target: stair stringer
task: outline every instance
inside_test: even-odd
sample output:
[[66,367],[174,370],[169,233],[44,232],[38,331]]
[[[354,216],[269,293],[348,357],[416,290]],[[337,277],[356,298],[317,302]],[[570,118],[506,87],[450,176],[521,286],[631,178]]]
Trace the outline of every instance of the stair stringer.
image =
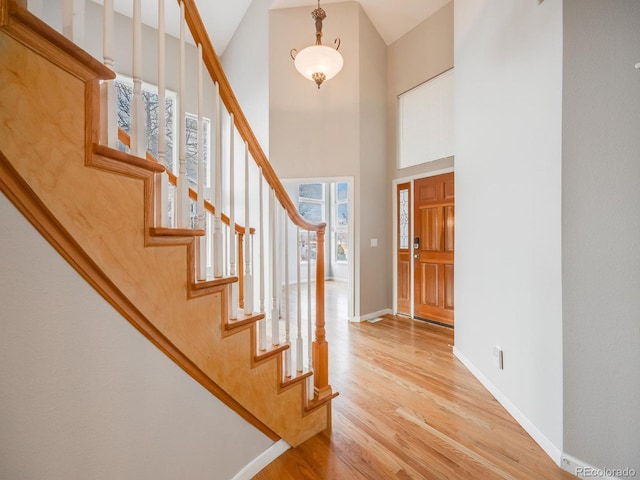
[[210,295],[191,296],[187,264],[188,250],[185,244],[150,247],[145,240],[148,233],[145,215],[153,186],[151,175],[133,166],[128,174],[114,174],[85,166],[85,161],[92,152],[98,96],[98,79],[88,79],[54,63],[3,32],[0,36],[0,121],[4,132],[0,139],[0,150],[20,178],[86,255],[124,297],[158,332],[208,378],[280,437],[294,446],[328,427],[329,403],[309,412],[304,411],[304,381],[281,390],[280,356],[258,364],[254,364],[255,348],[248,328],[229,336],[224,335],[226,288],[213,289]]

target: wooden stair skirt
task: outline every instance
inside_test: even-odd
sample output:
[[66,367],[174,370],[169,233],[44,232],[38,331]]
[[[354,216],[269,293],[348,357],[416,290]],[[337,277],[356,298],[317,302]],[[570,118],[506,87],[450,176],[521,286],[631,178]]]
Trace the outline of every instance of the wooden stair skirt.
[[229,326],[226,314],[228,283],[219,281],[196,286],[193,275],[194,232],[182,231],[178,237],[151,230],[154,173],[142,165],[123,161],[122,154],[110,155],[105,147],[93,149],[98,137],[99,101],[99,79],[114,77],[111,71],[12,1],[0,0],[0,186],[3,192],[74,268],[133,325],[197,381],[274,440],[280,438],[295,446],[330,426],[330,398],[313,406],[307,403],[305,375],[283,384],[280,351],[258,357],[255,340],[255,323],[248,319],[235,328]]

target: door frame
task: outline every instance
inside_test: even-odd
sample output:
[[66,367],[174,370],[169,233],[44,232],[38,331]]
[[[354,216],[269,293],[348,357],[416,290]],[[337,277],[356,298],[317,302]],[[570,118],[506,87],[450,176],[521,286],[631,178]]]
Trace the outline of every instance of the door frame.
[[[359,314],[359,303],[355,303],[359,296],[360,282],[359,275],[355,274],[357,266],[359,269],[359,250],[355,242],[355,207],[354,198],[355,178],[352,176],[337,176],[335,177],[306,177],[281,179],[282,184],[321,183],[325,183],[330,184],[343,182],[348,184],[348,212],[349,228],[348,237],[349,247],[352,253],[348,258],[348,298],[347,321],[352,322]],[[331,233],[325,231],[325,243],[327,238]],[[325,258],[325,267],[327,262],[331,262],[331,258]]]
[[[398,265],[396,252],[398,248],[398,223],[399,221],[397,211],[398,207],[397,202],[397,185],[403,183],[410,183],[412,195],[410,195],[409,218],[410,237],[409,246],[409,253],[411,258],[413,258],[413,233],[414,221],[413,202],[414,180],[455,172],[454,166],[441,169],[421,173],[399,178],[392,180],[392,194],[393,236],[392,249],[393,295],[392,307],[394,316],[398,314],[398,308],[397,299]],[[414,261],[410,262],[410,277],[411,281],[410,294],[410,317],[414,318]]]

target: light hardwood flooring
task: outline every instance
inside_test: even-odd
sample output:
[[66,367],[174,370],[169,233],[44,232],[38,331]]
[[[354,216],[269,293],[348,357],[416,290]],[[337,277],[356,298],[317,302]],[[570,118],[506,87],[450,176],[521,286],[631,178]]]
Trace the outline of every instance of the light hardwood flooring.
[[286,452],[255,476],[255,480],[432,479],[490,479],[546,480],[575,478],[558,467],[452,354],[453,330],[401,317],[387,316],[375,323],[349,324],[346,320],[346,286],[330,281],[326,287],[327,335],[330,351],[330,378],[333,390],[341,393],[333,402],[333,428]]

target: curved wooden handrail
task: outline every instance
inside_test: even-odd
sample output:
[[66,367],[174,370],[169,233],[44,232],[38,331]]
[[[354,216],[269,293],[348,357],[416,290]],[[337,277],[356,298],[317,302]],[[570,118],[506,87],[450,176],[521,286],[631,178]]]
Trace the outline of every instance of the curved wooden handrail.
[[177,0],[179,5],[184,5],[186,23],[196,44],[201,45],[203,62],[212,80],[219,85],[220,97],[228,111],[234,115],[234,124],[241,138],[247,142],[249,151],[254,161],[261,170],[263,177],[274,191],[276,198],[285,210],[293,224],[303,229],[317,233],[316,286],[316,313],[315,336],[312,347],[314,378],[314,402],[330,400],[333,395],[328,379],[328,346],[325,334],[324,290],[324,246],[326,223],[313,224],[301,216],[269,162],[249,124],[224,72],[194,0]]
[[186,22],[194,41],[202,47],[203,61],[212,80],[218,83],[221,98],[229,112],[233,113],[235,126],[242,139],[247,142],[249,151],[257,165],[261,168],[263,176],[274,191],[276,197],[285,210],[293,224],[305,230],[317,232],[316,285],[316,314],[315,339],[312,346],[313,356],[315,401],[324,401],[332,398],[333,393],[328,382],[328,346],[325,335],[324,298],[324,243],[326,223],[315,224],[308,221],[301,216],[272,167],[253,132],[232,89],[216,53],[198,10],[194,0],[177,0],[179,5],[184,4]]
[[269,185],[273,188],[278,199],[293,223],[303,229],[318,232],[327,228],[325,223],[316,224],[309,222],[301,216],[269,162],[249,124],[232,89],[205,28],[194,0],[182,0],[185,6],[185,15],[186,21],[195,42],[202,45],[204,63],[212,79],[219,84],[220,96],[229,112],[234,114],[234,123],[239,134],[248,143],[249,151],[257,165],[262,169],[263,175]]
[[[120,127],[118,127],[118,140],[125,146],[130,147],[130,135]],[[170,183],[175,186],[177,185],[177,176],[163,166],[164,170],[167,173]],[[212,215],[215,214],[215,206],[205,199],[204,203],[205,207]],[[235,228],[236,233],[243,235],[246,233],[245,227],[236,223]],[[158,160],[149,152],[147,150],[146,155],[146,160],[155,162],[159,164]],[[192,200],[197,201],[197,192],[189,187],[189,196]],[[221,212],[221,219],[227,226],[230,224],[230,220],[228,216]],[[250,228],[248,233],[253,234],[255,233],[255,228]]]

